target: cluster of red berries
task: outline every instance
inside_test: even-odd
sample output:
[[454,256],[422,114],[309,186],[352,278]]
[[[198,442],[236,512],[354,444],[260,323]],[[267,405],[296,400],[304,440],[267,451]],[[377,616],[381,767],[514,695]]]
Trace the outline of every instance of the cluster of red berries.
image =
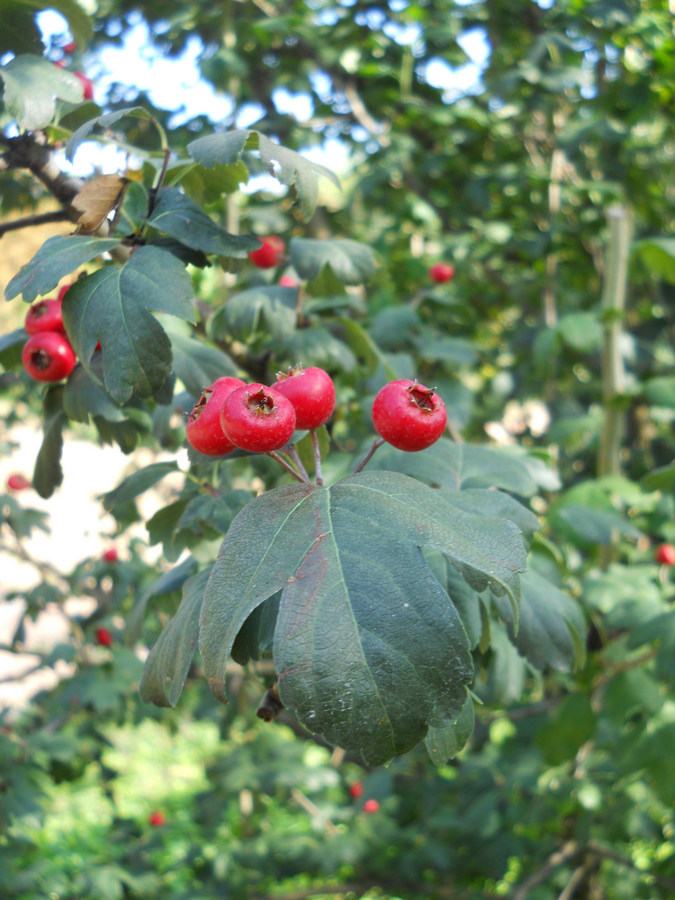
[[50,382],[60,381],[71,373],[77,363],[77,358],[65,332],[62,314],[62,301],[65,294],[72,285],[68,284],[61,288],[56,298],[46,299],[32,305],[25,316],[25,329],[30,336],[22,351],[22,360],[25,369],[31,377],[39,381]]
[[189,415],[186,430],[187,440],[193,448],[207,455],[224,455],[237,448],[253,452],[271,452],[286,445],[296,429],[316,429],[330,418],[335,406],[335,387],[328,373],[319,368],[298,365],[285,373],[278,373],[275,387],[269,387],[259,383],[247,384],[238,378],[227,376],[218,379],[205,390]]
[[[313,430],[324,424],[333,413],[336,397],[334,384],[327,372],[320,368],[298,365],[278,374],[274,388],[258,383],[246,384],[238,378],[224,375],[204,391],[188,417],[186,435],[189,445],[204,455],[222,456],[237,448],[253,452],[269,452],[280,449],[288,443],[296,429]],[[402,379],[388,383],[378,393],[373,404],[372,416],[375,429],[382,439],[400,449],[413,452],[427,448],[440,437],[446,427],[447,415],[442,399],[433,391],[413,380]]]

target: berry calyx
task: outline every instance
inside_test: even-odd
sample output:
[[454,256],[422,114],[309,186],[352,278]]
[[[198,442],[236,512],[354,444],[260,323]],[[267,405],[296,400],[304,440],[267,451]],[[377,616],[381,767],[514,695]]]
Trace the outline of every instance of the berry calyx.
[[369,814],[375,813],[380,809],[380,805],[378,801],[372,798],[365,801],[362,808],[364,813]]
[[111,547],[106,549],[103,553],[103,557],[104,561],[112,563],[118,561],[118,552],[115,547]]
[[447,414],[444,403],[435,391],[427,388],[416,381],[402,379],[390,382],[379,391],[374,400],[372,411],[372,418],[375,429],[382,438],[396,448],[410,452],[420,451],[430,446],[438,440],[443,433],[447,422]]
[[243,380],[230,376],[223,376],[215,381],[212,385],[205,389],[189,415],[186,427],[186,437],[188,442],[195,450],[206,455],[219,456],[229,453],[235,446],[226,436],[221,426],[220,413],[224,400],[232,391],[245,385]]
[[249,252],[249,259],[256,267],[264,269],[276,266],[283,257],[285,250],[285,243],[278,235],[270,235],[260,239],[263,245],[257,250]]
[[350,785],[349,790],[350,796],[355,799],[359,798],[363,795],[364,791],[364,787],[362,782],[358,781]]
[[276,390],[288,398],[295,409],[297,429],[314,429],[324,424],[332,414],[335,406],[336,396],[334,384],[327,372],[317,366],[304,369],[300,363],[284,373],[277,373]]
[[113,637],[111,633],[107,628],[103,627],[99,627],[96,631],[96,642],[101,646],[108,647],[112,646],[114,641]]
[[155,827],[160,827],[166,824],[166,817],[164,813],[160,811],[153,811],[148,817],[148,823]]
[[675,548],[672,544],[664,543],[656,548],[655,553],[655,561],[660,564],[668,566],[675,566]]
[[436,263],[429,268],[429,276],[435,283],[445,283],[451,280],[455,274],[455,270],[453,266],[445,263]]
[[61,302],[60,297],[56,299],[46,299],[32,305],[28,310],[26,314],[24,328],[30,336],[42,332],[56,332],[65,333],[63,322]]
[[268,452],[279,449],[288,443],[296,427],[296,413],[289,399],[277,390],[258,383],[254,383],[236,389],[225,398],[220,414],[220,422],[225,435],[236,447],[253,452]]
[[7,480],[7,489],[14,491],[19,491],[27,489],[31,487],[31,481],[26,476],[21,473],[12,473]]
[[76,356],[67,338],[62,334],[55,332],[40,332],[30,337],[24,346],[22,353],[22,361],[25,369],[32,378],[39,381],[51,382],[60,381],[71,373],[77,362]]

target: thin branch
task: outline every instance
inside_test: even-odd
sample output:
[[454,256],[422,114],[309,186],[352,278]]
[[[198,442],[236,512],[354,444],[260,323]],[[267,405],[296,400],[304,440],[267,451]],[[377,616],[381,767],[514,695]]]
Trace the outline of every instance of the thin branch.
[[385,441],[383,438],[377,438],[373,443],[368,451],[352,472],[352,474],[356,474],[362,470],[372,457],[376,451]]
[[301,459],[295,446],[291,446],[291,448],[287,451],[297,469],[305,481],[310,482],[310,479],[306,469]]
[[266,455],[267,455],[274,459],[290,474],[297,480],[303,483],[307,483],[307,481],[299,474],[297,470],[293,467],[275,451],[268,451]]
[[675,892],[675,879],[665,876],[660,875],[651,871],[639,868],[632,859],[610,849],[602,846],[591,840],[586,847],[586,852],[602,859],[606,859],[637,872],[643,877],[652,879],[661,886],[671,891]]
[[319,486],[323,485],[323,481],[320,446],[318,437],[315,430],[311,430],[311,434],[314,451],[315,472],[316,484]]
[[580,852],[581,848],[575,841],[568,841],[558,850],[551,854],[544,865],[523,882],[511,896],[511,900],[524,900],[534,888],[545,881],[554,871]]
[[5,233],[33,226],[62,221],[68,221],[70,217],[68,210],[64,209],[54,211],[47,213],[37,214],[28,216],[4,223],[0,223],[0,239]]
[[334,836],[338,834],[338,829],[328,816],[323,812],[303,793],[298,788],[292,788],[291,793],[291,798],[308,813],[322,822],[326,831],[329,835]]

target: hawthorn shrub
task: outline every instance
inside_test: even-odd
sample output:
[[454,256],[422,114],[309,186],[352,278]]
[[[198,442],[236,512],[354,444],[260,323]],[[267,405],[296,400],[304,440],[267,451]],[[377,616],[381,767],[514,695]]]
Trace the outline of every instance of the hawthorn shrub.
[[[52,377],[51,360],[22,362],[28,340],[59,333],[49,327],[30,338],[26,326],[0,339],[0,361],[10,402],[41,403],[43,438],[30,483],[42,498],[67,489],[59,463],[64,440],[84,431],[127,452],[150,446],[175,456],[140,467],[101,498],[117,522],[116,547],[140,520],[138,500],[171,476],[172,497],[143,524],[166,564],[158,575],[137,537],[127,539],[126,554],[85,561],[72,573],[45,573],[38,588],[22,593],[28,617],[83,593],[96,601],[91,614],[71,619],[71,637],[40,660],[72,664],[74,671],[19,719],[8,716],[0,740],[8,897],[33,897],[43,888],[58,896],[209,896],[267,891],[281,881],[286,888],[441,894],[449,882],[474,896],[570,896],[571,884],[602,886],[609,898],[666,896],[672,885],[672,649],[675,647],[671,571],[656,562],[652,545],[674,540],[672,438],[667,411],[643,460],[631,459],[631,477],[623,477],[619,464],[626,385],[612,382],[610,360],[619,360],[622,289],[627,281],[627,216],[623,207],[610,207],[605,245],[603,312],[572,307],[535,331],[506,335],[513,297],[494,315],[485,309],[459,259],[430,267],[384,251],[385,225],[374,215],[373,242],[359,217],[330,217],[333,236],[317,236],[317,207],[322,182],[340,183],[331,171],[267,134],[264,127],[214,131],[194,137],[166,127],[166,117],[144,103],[101,111],[84,97],[83,81],[35,53],[20,52],[2,66],[4,114],[16,126],[2,137],[4,166],[33,175],[60,203],[74,233],[50,237],[4,288],[7,301],[58,302],[73,365]],[[510,433],[497,377],[479,406],[470,386],[483,385],[496,361],[512,380],[523,418],[531,384],[539,386],[551,408],[565,410],[548,434],[519,422]],[[102,137],[134,154],[126,172],[70,178],[55,168],[56,148],[71,160],[81,143]],[[334,387],[330,411],[297,427],[292,373],[324,371]],[[33,529],[47,526],[25,496],[2,495],[2,527],[18,547]],[[639,399],[672,411],[672,376],[645,366]],[[280,442],[249,441],[252,416],[290,409]],[[287,191],[282,199],[244,200],[239,191],[259,172],[271,173]],[[670,246],[643,236],[639,258],[673,266]],[[580,387],[565,408],[554,367],[578,371]],[[526,434],[522,443],[490,444],[482,436],[499,419],[508,436]],[[190,431],[208,420],[212,429],[205,444],[189,440]],[[237,385],[210,413],[221,378]],[[405,385],[395,405],[387,405],[390,385]],[[366,175],[358,189],[381,190]]]

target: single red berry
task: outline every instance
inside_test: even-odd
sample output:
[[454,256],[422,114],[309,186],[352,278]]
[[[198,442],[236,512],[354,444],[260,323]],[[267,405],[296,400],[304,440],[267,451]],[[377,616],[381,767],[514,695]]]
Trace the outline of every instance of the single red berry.
[[314,429],[325,423],[334,411],[336,396],[333,380],[323,369],[316,367],[304,368],[299,364],[289,369],[287,373],[277,372],[277,382],[274,388],[289,399],[295,409],[297,429]]
[[96,640],[98,644],[102,646],[109,647],[113,644],[114,640],[112,634],[108,629],[103,627],[99,627],[96,631]]
[[425,449],[437,441],[444,431],[447,421],[447,415],[444,403],[436,393],[415,381],[403,379],[389,382],[378,392],[373,403],[372,414],[373,423],[376,431],[386,441],[398,449],[413,452]]
[[106,562],[115,563],[118,559],[118,550],[114,547],[108,547],[103,553],[103,558]]
[[669,566],[675,566],[675,546],[665,543],[656,548],[655,555],[655,561],[661,564]]
[[249,259],[256,267],[264,269],[273,267],[277,265],[283,256],[285,251],[285,243],[278,235],[270,235],[260,239],[263,245],[258,249],[249,253]]
[[220,423],[220,412],[225,398],[234,390],[245,385],[244,381],[235,377],[223,376],[215,381],[212,385],[204,390],[199,400],[189,415],[186,427],[186,437],[188,442],[195,450],[206,455],[219,456],[229,453],[235,446],[225,435]]
[[297,281],[291,276],[286,274],[280,278],[279,285],[287,287],[293,287],[297,288],[299,285]]
[[160,827],[166,824],[166,817],[164,813],[160,811],[153,811],[148,817],[149,824],[155,827]]
[[81,83],[83,87],[83,100],[93,100],[93,82],[84,74],[78,71],[74,71],[73,74]]
[[288,443],[295,429],[296,423],[296,415],[290,400],[278,391],[258,383],[254,383],[235,389],[224,401],[220,415],[221,426],[229,440],[237,447],[252,452],[267,452],[279,449]]
[[436,263],[429,268],[429,276],[435,283],[445,283],[449,281],[454,277],[455,271],[454,267],[445,263]]
[[23,473],[12,473],[7,480],[7,489],[14,491],[19,491],[27,489],[31,487],[31,482]]
[[63,49],[65,53],[71,54],[75,51],[77,46],[75,42],[71,41],[64,46]]
[[65,333],[63,322],[61,302],[60,298],[55,299],[46,299],[32,305],[28,310],[25,319],[25,329],[30,336],[41,332],[56,332]]
[[73,349],[65,335],[55,332],[39,332],[28,339],[22,351],[22,359],[24,367],[31,377],[39,381],[52,382],[59,381],[68,376],[75,367],[77,360]]
[[372,798],[365,801],[363,805],[363,812],[367,814],[371,814],[377,812],[380,808],[379,802],[375,799]]
[[358,799],[363,795],[364,791],[364,787],[362,782],[358,781],[350,785],[349,792],[352,798]]

